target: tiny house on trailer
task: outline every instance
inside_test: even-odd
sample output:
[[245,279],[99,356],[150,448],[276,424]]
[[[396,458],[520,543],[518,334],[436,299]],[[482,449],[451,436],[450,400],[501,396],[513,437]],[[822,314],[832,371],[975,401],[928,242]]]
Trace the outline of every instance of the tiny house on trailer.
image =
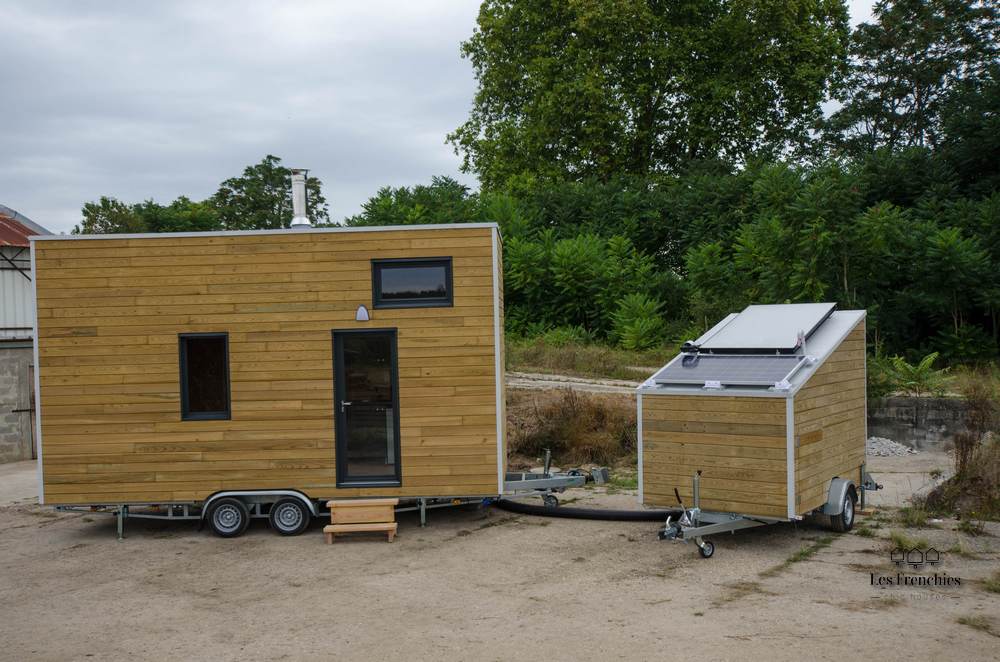
[[705,536],[816,514],[828,518],[833,529],[846,530],[852,527],[857,500],[863,499],[865,489],[878,489],[865,473],[866,437],[866,394],[865,311],[837,311],[834,303],[755,305],[728,316],[698,339],[684,344],[681,353],[637,389],[640,503],[651,506],[692,505],[677,522],[668,522],[660,538],[695,540],[703,557],[710,557],[715,548]]
[[501,240],[495,223],[450,225],[94,236],[33,237],[33,270],[37,307],[35,378],[41,503],[66,506],[103,506],[127,515],[129,507],[156,505],[171,518],[205,517],[220,536],[240,535],[252,517],[268,517],[280,534],[300,533],[325,500],[355,497],[392,497],[415,500],[495,497],[504,490],[505,438]]

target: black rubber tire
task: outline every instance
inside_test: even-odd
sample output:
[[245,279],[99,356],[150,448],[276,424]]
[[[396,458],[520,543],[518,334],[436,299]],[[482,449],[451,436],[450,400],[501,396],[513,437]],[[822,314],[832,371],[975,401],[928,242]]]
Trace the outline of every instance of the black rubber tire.
[[288,536],[299,535],[307,529],[311,522],[311,512],[302,500],[291,497],[286,497],[273,504],[269,514],[269,522],[272,529],[281,535]]
[[250,515],[247,506],[239,498],[225,497],[214,502],[207,517],[209,525],[215,534],[224,538],[231,538],[240,536],[246,531],[250,522]]
[[544,506],[548,508],[555,508],[559,507],[560,503],[558,497],[551,494],[547,494],[542,498]]
[[856,511],[856,498],[853,491],[849,490],[845,496],[841,514],[830,516],[830,529],[836,532],[843,533],[850,531],[853,527]]
[[701,557],[706,559],[710,558],[714,555],[715,547],[713,542],[707,540],[703,540],[703,546],[699,547],[699,553]]

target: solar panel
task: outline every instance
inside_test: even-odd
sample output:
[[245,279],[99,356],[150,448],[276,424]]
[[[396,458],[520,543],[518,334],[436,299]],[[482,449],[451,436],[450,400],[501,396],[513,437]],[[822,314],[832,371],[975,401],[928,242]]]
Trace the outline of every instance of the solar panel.
[[708,354],[681,354],[654,375],[652,379],[659,384],[668,384],[703,385],[717,381],[720,386],[730,385],[739,386],[772,386],[788,378],[799,366],[806,357],[795,355],[730,355]]
[[799,346],[799,333],[803,332],[806,339],[832,314],[836,307],[835,303],[810,303],[801,304],[751,305],[702,341],[699,347],[704,351],[718,352],[775,351],[792,352]]

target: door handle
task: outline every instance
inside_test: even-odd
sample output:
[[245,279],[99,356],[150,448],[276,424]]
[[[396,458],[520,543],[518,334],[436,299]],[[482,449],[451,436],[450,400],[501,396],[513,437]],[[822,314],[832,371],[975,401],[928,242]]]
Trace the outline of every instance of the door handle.
[[341,409],[342,413],[346,412],[346,407],[352,405],[352,401],[341,401]]

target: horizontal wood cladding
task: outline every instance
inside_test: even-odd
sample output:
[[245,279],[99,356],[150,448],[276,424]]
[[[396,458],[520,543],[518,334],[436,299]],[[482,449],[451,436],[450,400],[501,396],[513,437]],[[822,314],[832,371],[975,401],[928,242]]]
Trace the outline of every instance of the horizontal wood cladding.
[[[44,484],[46,503],[150,502],[196,500],[222,489],[296,488],[314,497],[491,495],[497,492],[497,430],[492,228],[451,228],[397,231],[45,241],[35,243]],[[398,346],[402,488],[335,488],[332,329],[397,328]],[[178,333],[225,332],[229,334],[232,419],[224,421],[180,421]],[[452,257],[454,303],[453,307],[372,310],[371,259],[414,257]],[[355,322],[357,305],[367,305],[373,320]]]
[[799,513],[806,513],[826,503],[830,482],[833,477],[845,477],[860,482],[860,470],[865,461],[866,409],[865,362],[865,327],[863,319],[794,397],[794,412],[796,447],[796,508]]
[[749,514],[768,517],[786,517],[787,509],[785,399],[712,396],[660,395],[644,393],[642,397],[643,451],[643,496],[645,504],[653,506],[676,506],[674,488],[678,489],[687,506],[693,502],[692,479],[695,472],[701,470],[700,493],[702,509]]

